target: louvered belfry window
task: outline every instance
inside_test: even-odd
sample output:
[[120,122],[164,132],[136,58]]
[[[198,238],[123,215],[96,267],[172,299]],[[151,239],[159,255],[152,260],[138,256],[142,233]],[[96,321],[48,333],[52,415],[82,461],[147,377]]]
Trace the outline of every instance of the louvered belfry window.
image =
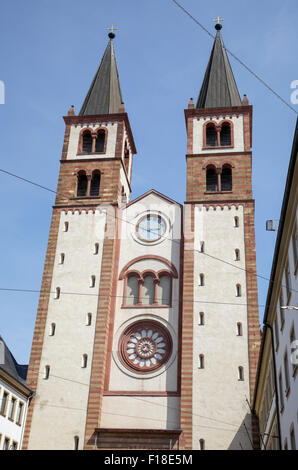
[[95,148],[95,152],[103,153],[104,152],[105,140],[105,132],[103,131],[99,131],[97,135],[96,143]]
[[83,172],[78,175],[77,197],[78,196],[86,196],[87,190],[87,186],[88,182],[87,181],[87,177],[85,173]]
[[86,131],[88,132],[84,132],[82,142],[82,151],[85,153],[91,153],[92,151],[92,136],[90,131]]
[[206,190],[209,191],[218,191],[218,182],[217,175],[215,169],[216,168],[210,167],[207,169],[206,178]]
[[231,128],[229,123],[224,123],[222,126],[220,134],[220,145],[223,146],[230,146],[231,144]]
[[101,176],[99,171],[95,171],[92,175],[90,190],[90,196],[96,197],[99,196],[100,182],[100,178]]
[[215,127],[213,124],[209,124],[206,129],[206,145],[209,146],[216,146],[218,145],[217,140],[217,132]]
[[232,171],[230,167],[231,166],[224,166],[222,170],[221,177],[221,190],[224,191],[232,191]]

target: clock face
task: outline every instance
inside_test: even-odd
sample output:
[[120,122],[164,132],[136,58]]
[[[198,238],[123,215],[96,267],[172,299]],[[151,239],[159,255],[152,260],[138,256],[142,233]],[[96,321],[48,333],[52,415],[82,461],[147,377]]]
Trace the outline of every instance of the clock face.
[[166,224],[164,220],[158,215],[154,214],[149,214],[141,218],[137,226],[137,233],[140,238],[148,242],[158,241],[164,234],[166,230]]
[[153,371],[160,368],[168,360],[172,350],[172,340],[170,334],[164,326],[154,321],[140,321],[127,328],[120,339],[119,349],[121,358],[122,360],[128,368],[135,371],[144,373]]

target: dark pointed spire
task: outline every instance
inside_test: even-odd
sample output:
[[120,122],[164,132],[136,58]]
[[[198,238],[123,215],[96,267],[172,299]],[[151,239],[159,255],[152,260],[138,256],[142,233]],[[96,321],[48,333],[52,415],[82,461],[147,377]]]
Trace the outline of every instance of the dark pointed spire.
[[111,32],[109,35],[110,40],[108,44],[103,57],[86,97],[81,109],[79,115],[94,115],[118,113],[122,102],[122,97],[114,49],[113,40],[115,34]]
[[217,32],[213,47],[197,102],[196,108],[211,108],[224,107],[241,106],[241,101],[239,93],[232,70],[225,48],[220,31],[222,28],[222,24],[216,24],[215,28]]

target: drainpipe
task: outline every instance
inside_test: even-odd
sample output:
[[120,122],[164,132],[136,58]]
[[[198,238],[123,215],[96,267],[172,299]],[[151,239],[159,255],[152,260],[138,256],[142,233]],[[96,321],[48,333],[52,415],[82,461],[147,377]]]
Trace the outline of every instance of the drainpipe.
[[272,354],[273,358],[274,375],[275,387],[276,406],[277,418],[278,429],[279,441],[279,447],[281,451],[282,449],[282,441],[281,432],[280,417],[280,413],[279,402],[280,404],[279,397],[278,386],[277,375],[276,364],[275,351],[275,347],[274,334],[272,326],[268,323],[264,323],[265,327],[270,329],[271,335]]

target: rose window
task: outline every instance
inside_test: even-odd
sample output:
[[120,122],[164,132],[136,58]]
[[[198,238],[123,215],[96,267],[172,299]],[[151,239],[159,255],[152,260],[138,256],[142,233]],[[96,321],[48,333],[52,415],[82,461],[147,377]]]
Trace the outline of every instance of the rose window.
[[120,339],[120,350],[121,358],[127,367],[140,372],[150,372],[159,368],[168,360],[172,349],[172,341],[169,332],[159,323],[152,321],[143,321],[134,324],[127,328]]

